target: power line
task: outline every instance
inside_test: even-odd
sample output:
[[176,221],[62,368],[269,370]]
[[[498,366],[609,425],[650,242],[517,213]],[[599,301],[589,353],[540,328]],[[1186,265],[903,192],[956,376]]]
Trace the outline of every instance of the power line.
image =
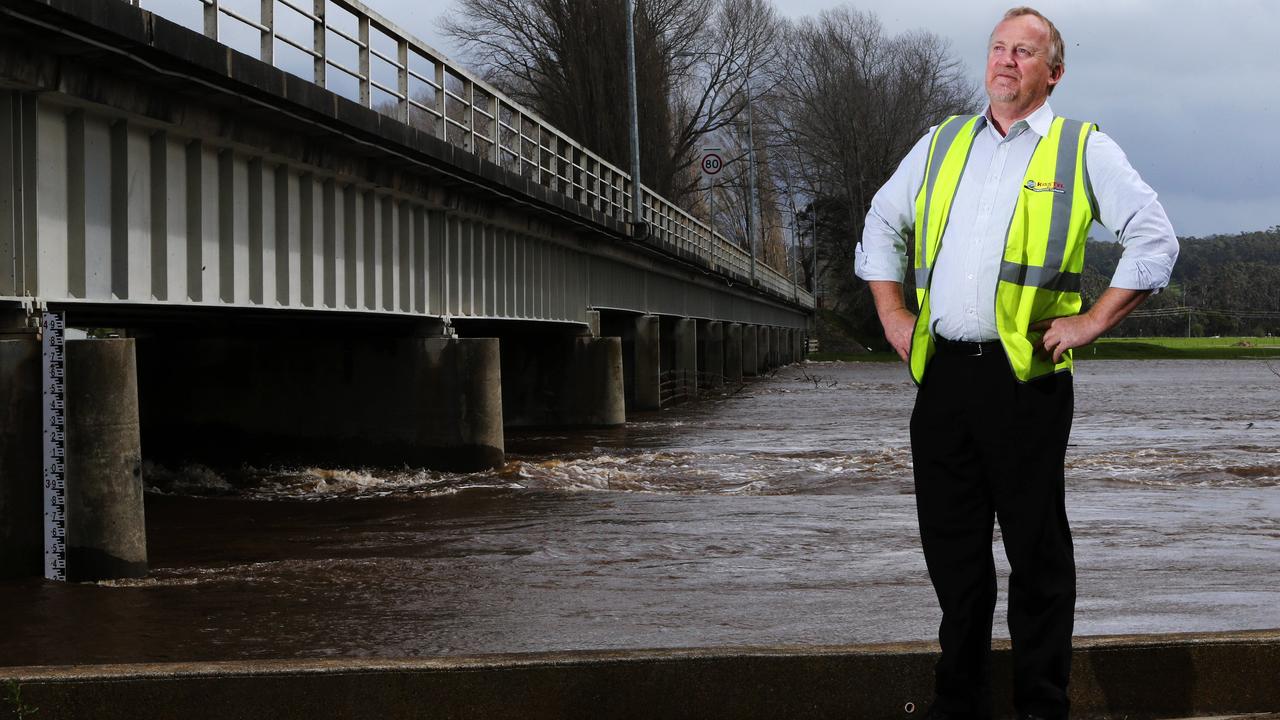
[[1197,314],[1214,317],[1222,317],[1240,319],[1280,319],[1280,311],[1250,310],[1224,310],[1183,306],[1145,309],[1135,311],[1129,314],[1128,318],[1140,319],[1144,318],[1179,317],[1189,314]]

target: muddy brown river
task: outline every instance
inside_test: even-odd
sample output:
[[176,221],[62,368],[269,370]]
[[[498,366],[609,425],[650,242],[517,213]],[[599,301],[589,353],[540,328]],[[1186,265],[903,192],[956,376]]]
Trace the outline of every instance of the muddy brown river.
[[[67,585],[33,581],[0,583],[0,665],[353,656],[400,657],[556,650],[788,644],[813,645],[932,639],[939,619],[916,534],[906,425],[915,391],[898,363],[809,364],[785,369],[721,396],[634,418],[624,429],[602,432],[524,432],[508,439],[509,462],[501,471],[468,475],[352,468],[145,467],[151,576],[143,580]],[[1077,412],[1067,461],[1068,503],[1079,567],[1078,635],[1280,628],[1280,379],[1261,361],[1084,361],[1077,372]],[[996,540],[1002,597],[1008,569]]]

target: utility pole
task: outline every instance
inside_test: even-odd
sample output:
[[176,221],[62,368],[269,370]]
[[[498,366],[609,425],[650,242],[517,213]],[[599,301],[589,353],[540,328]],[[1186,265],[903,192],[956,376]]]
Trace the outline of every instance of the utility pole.
[[759,230],[758,223],[758,217],[759,209],[756,184],[756,162],[753,135],[753,119],[751,75],[749,70],[746,74],[745,88],[747,93],[749,164],[749,181],[750,203],[748,213],[748,241],[751,264],[751,284],[755,287],[757,270],[756,236]]
[[635,54],[634,25],[634,0],[627,0],[625,9],[626,19],[626,49],[630,119],[631,176],[632,183],[631,216],[633,233],[637,237],[643,237],[645,233],[642,209],[642,199],[638,115],[637,84]]
[[1191,307],[1188,299],[1189,283],[1184,282],[1183,292],[1184,298],[1184,304],[1187,310],[1187,332],[1186,336],[1189,340],[1191,336]]

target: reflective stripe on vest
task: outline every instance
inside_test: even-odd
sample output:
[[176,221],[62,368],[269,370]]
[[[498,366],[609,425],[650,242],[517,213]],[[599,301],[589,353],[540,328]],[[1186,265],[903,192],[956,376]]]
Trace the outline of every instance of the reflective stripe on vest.
[[[1057,364],[1033,351],[1040,334],[1028,330],[1033,323],[1050,318],[1078,314],[1081,305],[1080,276],[1088,230],[1094,218],[1094,204],[1083,163],[1088,134],[1097,126],[1059,117],[1053,120],[1048,134],[1039,140],[1028,165],[1010,221],[994,303],[999,336],[1015,376],[1023,382],[1049,374],[1073,369],[1070,351]],[[914,332],[910,360],[912,378],[920,384],[936,347],[929,329],[929,286],[954,197],[982,116],[953,116],[939,125],[932,138],[924,181],[916,200],[915,280],[919,314]]]

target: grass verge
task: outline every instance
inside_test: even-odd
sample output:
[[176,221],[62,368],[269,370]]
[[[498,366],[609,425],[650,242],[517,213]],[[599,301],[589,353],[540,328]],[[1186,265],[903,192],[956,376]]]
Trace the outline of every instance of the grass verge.
[[1280,359],[1280,337],[1243,337],[1189,338],[1173,337],[1169,338],[1103,338],[1093,344],[1076,351],[1076,357],[1083,360],[1094,359]]
[[[1280,337],[1156,338],[1104,338],[1075,352],[1077,360],[1106,359],[1280,359]],[[831,353],[817,352],[807,356],[810,361],[875,362],[897,362],[898,356],[890,352],[856,353]]]

